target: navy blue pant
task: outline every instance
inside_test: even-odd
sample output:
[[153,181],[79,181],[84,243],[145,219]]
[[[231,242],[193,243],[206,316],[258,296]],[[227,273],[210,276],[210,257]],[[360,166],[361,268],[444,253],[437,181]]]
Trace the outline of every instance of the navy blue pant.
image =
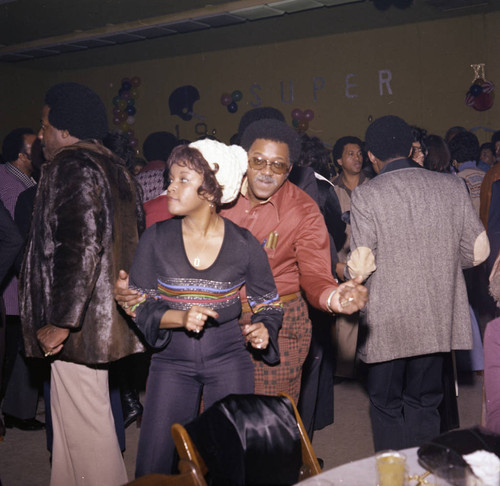
[[182,329],[172,331],[172,339],[164,350],[152,356],[148,379],[140,434],[136,467],[136,478],[151,473],[160,473],[171,474],[175,448],[170,429],[174,423],[186,424],[198,416],[202,394],[205,409],[230,393],[243,394],[253,393],[254,387],[253,363],[247,350],[238,323],[236,321],[217,327],[207,327],[198,335],[186,332]]
[[426,355],[399,359],[367,365],[367,386],[370,402],[370,412],[375,450],[400,449],[418,446],[440,434],[440,419],[438,408],[443,397],[442,384],[442,377],[443,355],[439,354]]

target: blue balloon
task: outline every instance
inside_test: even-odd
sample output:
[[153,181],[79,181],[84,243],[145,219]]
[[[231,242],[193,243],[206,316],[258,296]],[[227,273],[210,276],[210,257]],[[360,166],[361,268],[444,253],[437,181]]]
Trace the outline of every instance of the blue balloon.
[[227,106],[227,109],[229,113],[233,113],[237,112],[238,108],[238,106],[234,101]]
[[129,106],[131,105],[127,106],[126,110],[124,111],[126,111],[128,115],[135,115],[136,111],[136,108],[133,106]]
[[480,95],[483,91],[483,89],[481,85],[477,84],[473,84],[469,90],[472,95],[476,97],[476,96]]
[[129,91],[132,87],[132,85],[130,81],[123,81],[121,87],[122,85],[122,89]]

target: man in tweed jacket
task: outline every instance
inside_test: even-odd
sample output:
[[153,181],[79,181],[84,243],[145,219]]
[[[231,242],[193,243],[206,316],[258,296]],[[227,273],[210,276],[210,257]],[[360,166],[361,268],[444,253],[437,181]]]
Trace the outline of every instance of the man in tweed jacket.
[[489,245],[484,228],[475,212],[464,184],[459,178],[426,170],[407,158],[412,146],[411,129],[401,118],[386,115],[372,123],[366,132],[366,149],[378,176],[353,191],[351,206],[352,238],[348,269],[351,277],[364,276],[371,294],[360,330],[359,356],[368,366],[367,384],[375,449],[401,449],[419,445],[439,434],[440,426],[438,407],[442,398],[442,354],[453,349],[468,349],[472,347],[472,332],[465,284],[462,269],[481,264],[489,255]]

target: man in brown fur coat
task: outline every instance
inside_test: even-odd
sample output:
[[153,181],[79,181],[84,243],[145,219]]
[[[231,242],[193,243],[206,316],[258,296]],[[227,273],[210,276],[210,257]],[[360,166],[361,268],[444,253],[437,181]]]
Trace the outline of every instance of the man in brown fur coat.
[[54,434],[51,485],[117,485],[127,482],[127,475],[116,436],[109,398],[107,363],[142,350],[142,345],[117,308],[112,295],[113,286],[119,268],[129,268],[142,226],[142,208],[136,185],[122,162],[98,142],[107,133],[107,120],[103,103],[93,91],[76,83],[60,83],[47,91],[42,116],[42,126],[39,134],[48,163],[44,168],[35,202],[31,234],[21,276],[21,315],[27,356],[51,358],[51,407]]

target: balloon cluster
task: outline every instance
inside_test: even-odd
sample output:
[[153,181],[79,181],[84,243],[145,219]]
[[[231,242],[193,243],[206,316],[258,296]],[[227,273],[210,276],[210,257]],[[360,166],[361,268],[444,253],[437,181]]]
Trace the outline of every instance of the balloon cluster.
[[293,127],[297,129],[300,132],[304,132],[308,130],[309,126],[309,122],[313,120],[315,115],[313,110],[309,109],[303,110],[296,108],[291,111],[292,123]]
[[472,107],[478,111],[485,111],[492,107],[495,95],[494,90],[494,84],[481,78],[477,78],[470,87],[465,97],[465,104]]
[[243,93],[239,90],[234,90],[231,94],[225,93],[222,94],[220,100],[221,104],[226,107],[229,113],[233,113],[237,112],[238,108],[237,102],[239,102],[243,97]]
[[135,117],[137,110],[135,104],[136,101],[139,97],[139,91],[138,89],[141,84],[141,79],[137,76],[133,76],[135,77],[122,79],[120,88],[117,95],[113,98],[113,122],[122,132],[126,132],[130,139],[130,143],[135,149],[139,143],[132,128],[135,122]]

